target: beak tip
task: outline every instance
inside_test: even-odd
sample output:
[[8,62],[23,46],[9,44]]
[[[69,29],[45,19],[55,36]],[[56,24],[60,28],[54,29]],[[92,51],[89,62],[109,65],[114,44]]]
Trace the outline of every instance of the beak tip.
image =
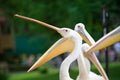
[[18,14],[14,14],[14,16],[18,16]]
[[30,69],[26,72],[29,72],[33,70]]
[[31,71],[26,71],[29,73]]
[[34,69],[31,68],[26,72],[30,72]]

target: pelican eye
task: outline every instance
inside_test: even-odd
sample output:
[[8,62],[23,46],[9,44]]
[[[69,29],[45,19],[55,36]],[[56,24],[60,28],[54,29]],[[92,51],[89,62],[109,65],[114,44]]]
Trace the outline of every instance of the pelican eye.
[[78,26],[79,29],[81,26]]
[[82,26],[78,25],[78,28],[82,30],[84,28]]
[[64,30],[67,32],[68,32],[68,30]]

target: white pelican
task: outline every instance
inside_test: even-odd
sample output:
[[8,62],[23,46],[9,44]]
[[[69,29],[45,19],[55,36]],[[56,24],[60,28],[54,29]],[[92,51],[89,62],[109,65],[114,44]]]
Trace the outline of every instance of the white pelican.
[[[94,44],[90,48],[88,48],[90,46],[86,47],[87,45],[86,46],[83,46],[87,48],[82,49],[84,53],[86,56],[91,56],[86,54],[91,54],[91,52],[97,51],[97,50],[107,47],[115,43],[120,41],[120,26],[117,27],[118,27],[103,37],[95,43],[93,42]],[[78,33],[80,33],[80,35],[83,35],[84,34],[83,31],[81,32],[81,31],[79,31],[79,30],[81,30],[82,27],[80,29],[75,29],[78,30]],[[92,76],[94,75],[95,78],[97,78],[99,76],[93,73],[93,74],[91,72]],[[105,76],[103,80],[105,79],[105,80],[108,80],[107,76]],[[107,75],[103,73],[103,75]],[[102,78],[101,79],[100,78],[98,79],[99,80],[99,79],[102,80]],[[86,36],[84,36],[84,39]],[[87,41],[90,41],[90,40],[87,40]],[[100,71],[102,73],[102,72]],[[80,27],[80,26],[79,26]],[[81,34],[82,33],[82,34]],[[91,37],[92,38],[92,37]],[[87,38],[86,38],[87,39]],[[88,49],[87,49],[88,48]],[[86,49],[87,49],[87,50]],[[95,58],[94,58],[95,59]],[[92,61],[92,60],[91,60]],[[95,76],[96,76],[96,77]],[[93,79],[92,80],[93,80]],[[96,80],[97,80],[97,79]]]
[[[45,56],[55,57],[53,55],[50,54],[46,54],[35,63],[35,65],[32,66],[32,68],[30,70],[32,70],[36,68],[36,66],[38,66],[44,64],[44,62],[47,62],[47,60],[49,60],[50,58],[46,58],[46,59],[44,59]],[[54,51],[51,51],[52,50],[52,48],[55,48],[55,46],[62,47],[63,44],[62,44],[63,42],[62,41],[69,42],[69,41],[72,41],[68,39],[68,40],[64,40],[62,39],[55,43],[55,45],[54,44],[52,48],[49,49],[49,50],[47,51],[47,53],[49,52],[53,52],[54,53]],[[70,48],[68,47],[69,45],[66,45],[65,48],[68,48],[68,51],[72,51],[73,48]],[[41,22],[41,24],[46,25],[46,23]],[[61,48],[62,50],[60,50],[64,52],[66,50]],[[70,45],[74,46],[74,43],[73,42]],[[54,27],[53,29],[56,30],[57,28]],[[57,45],[57,43],[61,43],[61,45],[58,44],[58,45]],[[52,28],[53,26],[49,25]],[[55,54],[55,55],[58,55],[58,54]],[[42,62],[42,59],[44,62]],[[39,21],[37,21],[39,23]],[[58,49],[56,48],[56,50]],[[39,62],[40,60],[41,62]],[[40,63],[40,64],[37,63]],[[16,15],[17,16],[17,15]],[[28,20],[28,19],[27,20]],[[89,51],[89,50],[88,50]],[[59,53],[60,54],[60,53]],[[45,61],[44,60],[45,60]]]
[[[85,42],[87,42],[88,45],[86,45],[86,49],[84,44],[84,51],[83,52],[85,52],[85,50],[87,50],[88,48],[87,46],[89,45],[89,46],[94,45],[95,43],[94,39],[90,35],[85,28],[84,24],[83,23],[79,23],[75,25],[75,31],[77,31],[82,37],[85,40]],[[98,69],[101,74],[105,80],[108,80],[108,78],[98,59],[97,58],[93,51],[93,53],[91,53],[92,55],[88,55],[86,57],[91,60],[92,62],[97,67],[99,67],[99,69]],[[97,63],[94,63],[94,60],[97,61]],[[98,76],[98,78],[100,78],[100,76]],[[92,59],[92,57],[95,57]],[[88,62],[88,65],[89,65],[89,62]],[[91,56],[91,57],[88,57]],[[93,60],[93,59],[95,59]],[[98,66],[98,65],[100,65]],[[88,61],[89,61],[89,60]],[[96,77],[97,77],[97,76]]]

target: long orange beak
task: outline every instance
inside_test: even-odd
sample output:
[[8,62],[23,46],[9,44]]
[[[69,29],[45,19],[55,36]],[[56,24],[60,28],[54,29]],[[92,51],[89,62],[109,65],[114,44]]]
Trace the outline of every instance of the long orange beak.
[[120,41],[120,26],[118,27],[112,31],[110,32],[99,40],[86,51],[87,54],[88,52],[88,54],[92,52],[96,51],[109,46],[115,43]]
[[27,17],[16,14],[14,16],[27,20],[40,24],[47,27],[52,29],[56,31],[59,31],[59,28],[56,27],[46,23],[38,20]]

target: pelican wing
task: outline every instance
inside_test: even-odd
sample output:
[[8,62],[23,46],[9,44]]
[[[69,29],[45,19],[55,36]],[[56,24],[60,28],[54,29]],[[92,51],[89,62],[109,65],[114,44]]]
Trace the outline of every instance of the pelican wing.
[[109,46],[115,43],[120,41],[120,25],[119,27],[110,32],[99,40],[86,51],[86,53],[88,53],[96,51]]
[[63,53],[68,52],[72,52],[72,51],[74,48],[74,43],[71,39],[67,38],[69,39],[63,38],[60,39],[47,50],[37,61],[34,65],[33,63],[33,65],[28,71],[28,72],[33,70],[42,65],[51,59]]

